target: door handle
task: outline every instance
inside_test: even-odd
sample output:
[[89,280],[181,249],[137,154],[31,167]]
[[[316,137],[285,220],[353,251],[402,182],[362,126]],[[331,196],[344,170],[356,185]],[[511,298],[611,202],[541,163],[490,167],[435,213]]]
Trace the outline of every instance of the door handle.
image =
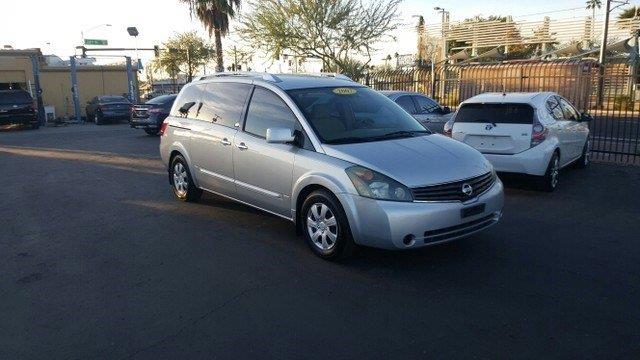
[[244,144],[246,143],[242,142],[238,144],[237,143],[237,148],[241,150],[245,150],[249,148]]
[[225,146],[231,145],[231,142],[226,138],[225,138],[221,140],[220,143]]

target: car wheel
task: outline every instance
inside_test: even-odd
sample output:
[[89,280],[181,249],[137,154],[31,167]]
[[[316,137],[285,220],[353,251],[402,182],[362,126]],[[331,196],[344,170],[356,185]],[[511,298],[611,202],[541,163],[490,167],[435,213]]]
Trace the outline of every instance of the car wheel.
[[145,129],[145,131],[148,135],[152,136],[156,136],[160,134],[159,133],[157,129]]
[[556,188],[558,183],[560,166],[559,165],[559,157],[558,152],[554,152],[554,153],[548,165],[545,175],[541,179],[541,186],[543,190],[549,192],[553,192]]
[[581,157],[580,157],[576,163],[576,167],[581,168],[585,168],[589,165],[590,161],[591,140],[589,139],[588,138],[583,148]]
[[199,200],[202,194],[202,190],[196,187],[191,177],[188,165],[184,158],[180,155],[176,155],[172,161],[169,170],[169,175],[173,192],[176,198],[182,201],[189,202],[194,202]]
[[94,123],[97,125],[102,125],[104,123],[101,115],[98,115],[100,114],[96,112],[93,117],[94,119]]
[[336,198],[328,192],[323,190],[318,190],[311,193],[304,202],[302,207],[301,218],[304,237],[312,250],[315,254],[324,259],[333,261],[343,259],[352,254],[356,247],[351,234],[347,218],[342,207]]

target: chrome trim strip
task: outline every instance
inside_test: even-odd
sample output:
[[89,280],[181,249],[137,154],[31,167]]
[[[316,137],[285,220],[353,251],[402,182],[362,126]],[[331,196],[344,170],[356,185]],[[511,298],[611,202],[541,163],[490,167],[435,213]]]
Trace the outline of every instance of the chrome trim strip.
[[285,216],[269,210],[263,208],[246,202],[230,196],[222,194],[218,192],[207,189],[208,188],[201,187],[201,189],[211,193],[231,200],[240,203],[257,209],[268,213],[279,217],[290,221],[295,222],[293,218]]
[[253,185],[236,180],[235,181],[236,185],[241,186],[245,188],[262,194],[268,196],[276,198],[281,198],[282,196],[281,194],[264,189]]
[[230,177],[219,174],[205,169],[200,167],[198,167],[198,168],[200,172],[212,177],[214,177],[223,180],[233,183],[234,181],[234,179]]

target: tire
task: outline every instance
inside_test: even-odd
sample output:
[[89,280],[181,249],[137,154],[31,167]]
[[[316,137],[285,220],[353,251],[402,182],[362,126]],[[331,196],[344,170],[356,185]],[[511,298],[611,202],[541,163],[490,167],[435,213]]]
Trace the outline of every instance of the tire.
[[576,165],[577,168],[585,169],[589,164],[590,162],[591,139],[587,139],[583,148],[581,157],[577,160]]
[[188,165],[184,158],[180,155],[176,155],[172,160],[169,169],[169,177],[174,196],[180,201],[189,202],[196,202],[202,197],[202,190],[196,187],[192,179]]
[[559,175],[559,155],[556,150],[551,158],[546,171],[545,175],[540,178],[540,186],[543,191],[549,192],[553,192],[556,188],[558,183]]
[[104,121],[101,115],[97,112],[96,111],[93,115],[94,123],[97,125],[103,125],[104,123]]
[[144,130],[148,135],[153,136],[158,136],[159,134],[157,129],[144,129]]
[[304,238],[311,249],[316,255],[325,260],[335,261],[347,258],[352,254],[356,247],[351,234],[348,220],[342,207],[334,195],[324,190],[316,190],[309,195],[305,200],[302,206],[300,218]]

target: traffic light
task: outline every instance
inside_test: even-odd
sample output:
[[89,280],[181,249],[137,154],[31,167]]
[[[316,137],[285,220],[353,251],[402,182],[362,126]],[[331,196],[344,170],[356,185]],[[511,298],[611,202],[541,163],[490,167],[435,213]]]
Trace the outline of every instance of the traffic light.
[[159,57],[160,51],[159,47],[158,45],[154,45],[154,49],[153,47],[154,51],[155,57]]

